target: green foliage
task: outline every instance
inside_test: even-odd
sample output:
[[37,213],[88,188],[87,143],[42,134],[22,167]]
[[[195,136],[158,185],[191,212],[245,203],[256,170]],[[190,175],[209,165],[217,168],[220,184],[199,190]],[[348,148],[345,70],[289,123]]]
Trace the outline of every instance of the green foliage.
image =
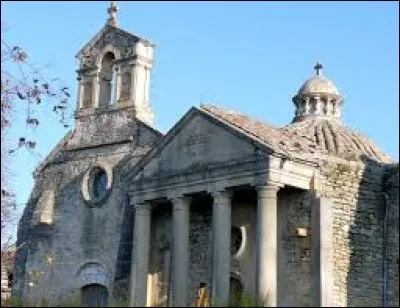
[[228,303],[220,303],[217,301],[213,301],[212,306],[215,307],[269,307],[269,302],[268,298],[267,298],[263,300],[259,300],[255,299],[254,295],[248,294],[242,294],[241,296],[237,295],[231,295]]
[[114,300],[116,301],[112,301],[109,303],[109,307],[132,307],[129,300]]
[[49,307],[49,303],[47,299],[43,298],[42,299],[40,303],[40,307]]
[[[80,299],[76,297],[71,298],[61,301],[57,303],[50,303],[47,299],[43,298],[38,305],[34,305],[30,302],[21,300],[15,297],[11,297],[1,302],[1,307],[82,307]],[[131,307],[130,300],[110,300],[108,307]]]
[[1,301],[1,307],[23,307],[24,305],[23,301],[18,298],[14,297],[10,297],[10,298]]

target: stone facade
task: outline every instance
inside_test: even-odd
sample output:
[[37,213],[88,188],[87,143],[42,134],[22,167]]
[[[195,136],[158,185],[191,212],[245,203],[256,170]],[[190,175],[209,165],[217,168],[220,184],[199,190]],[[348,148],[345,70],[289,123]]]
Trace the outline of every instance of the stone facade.
[[387,168],[387,172],[384,183],[385,187],[385,192],[387,197],[386,210],[386,240],[385,244],[386,250],[386,262],[385,266],[386,270],[386,278],[387,284],[386,288],[387,292],[386,304],[392,307],[399,306],[399,227],[399,166],[398,164],[390,168]]
[[214,302],[223,303],[238,293],[262,300],[266,298],[271,306],[399,306],[398,272],[398,247],[399,179],[398,166],[364,136],[345,127],[340,120],[343,99],[334,84],[321,74],[321,65],[316,66],[317,74],[306,81],[293,99],[296,108],[293,123],[280,128],[254,120],[240,113],[209,105],[191,108],[165,136],[151,127],[153,118],[149,101],[149,79],[153,56],[150,42],[116,27],[116,6],[112,4],[108,23],[77,55],[81,62],[78,72],[79,88],[75,128],[63,138],[35,172],[35,185],[19,224],[13,288],[14,295],[32,303],[45,299],[53,303],[73,299],[95,304],[98,297],[103,301],[130,301],[131,305],[194,306],[199,283],[203,281]]
[[[76,277],[79,267],[90,261],[104,265],[109,276],[107,283],[111,284],[116,270],[117,256],[120,246],[128,243],[120,243],[123,213],[127,204],[127,197],[118,170],[121,163],[127,160],[134,163],[147,152],[159,135],[139,122],[131,130],[134,141],[128,141],[95,148],[84,148],[88,143],[82,143],[70,150],[66,144],[56,163],[55,160],[38,173],[35,180],[35,188],[33,192],[20,222],[17,245],[25,243],[18,254],[16,262],[24,264],[20,268],[16,267],[15,289],[22,291],[25,283],[29,285],[31,279],[36,280],[32,283],[42,286],[31,293],[35,300],[50,296],[58,300],[59,296],[70,295],[71,290],[75,290],[77,286]],[[92,206],[85,201],[81,193],[84,175],[91,166],[110,166],[114,172],[112,190],[105,203],[98,206]],[[54,190],[56,195],[53,205],[53,217],[51,223],[43,222],[34,223],[33,215],[43,190]],[[122,115],[115,117],[115,124],[111,122],[109,127],[117,127],[123,119]],[[80,132],[76,130],[70,144],[75,144],[75,140],[80,140]],[[109,134],[107,138],[114,133],[109,129]],[[30,279],[29,274],[35,276]]]
[[13,266],[15,255],[15,247],[11,246],[12,247],[5,248],[1,253],[1,301],[8,300],[11,296],[12,287],[13,281]]

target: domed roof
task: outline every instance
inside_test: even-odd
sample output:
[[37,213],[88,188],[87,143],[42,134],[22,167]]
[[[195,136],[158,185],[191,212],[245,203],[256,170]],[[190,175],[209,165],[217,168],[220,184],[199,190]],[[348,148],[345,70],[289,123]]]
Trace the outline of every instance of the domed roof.
[[310,153],[318,153],[330,156],[340,157],[346,159],[359,159],[368,158],[380,162],[389,163],[393,160],[382,151],[369,139],[360,133],[356,132],[336,121],[331,121],[327,119],[317,118],[310,118],[303,121],[294,123],[281,128],[281,130],[287,137],[286,141],[288,147],[292,143],[297,143],[297,152]]
[[314,68],[316,72],[316,74],[304,82],[304,83],[300,88],[297,95],[312,94],[320,94],[318,93],[333,94],[339,96],[340,94],[337,88],[333,83],[333,82],[324,76],[323,76],[321,72],[323,67],[320,63],[317,63]]
[[332,81],[325,77],[321,75],[316,75],[306,80],[306,81],[301,87],[298,92],[299,95],[310,94],[325,93],[337,95],[341,95],[340,94],[337,88],[333,83]]
[[263,142],[274,151],[281,154],[301,158],[308,160],[316,161],[325,157],[336,157],[348,160],[359,161],[365,159],[369,159],[383,163],[390,163],[394,161],[382,151],[371,141],[363,135],[350,129],[343,125],[338,121],[320,117],[312,117],[306,118],[302,121],[296,122],[279,128],[254,119],[246,115],[234,111],[211,105],[202,105],[201,110],[206,112],[219,119],[232,125],[237,129],[257,138]]

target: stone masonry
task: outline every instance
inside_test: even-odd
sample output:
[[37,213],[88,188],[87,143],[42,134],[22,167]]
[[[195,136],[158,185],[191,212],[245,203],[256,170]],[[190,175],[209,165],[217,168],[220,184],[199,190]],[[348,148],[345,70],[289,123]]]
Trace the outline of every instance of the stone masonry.
[[34,172],[34,187],[19,224],[13,275],[13,295],[32,305],[46,299],[51,304],[77,302],[87,306],[121,303],[137,306],[194,306],[200,281],[204,283],[213,303],[222,304],[245,297],[267,301],[270,306],[395,307],[399,305],[399,166],[366,137],[346,127],[341,120],[343,98],[333,82],[322,74],[322,64],[316,63],[314,75],[307,79],[292,99],[295,111],[292,123],[278,127],[258,121],[238,112],[211,105],[192,107],[165,136],[155,129],[149,95],[154,43],[117,27],[117,6],[112,2],[107,23],[76,55],[79,60],[77,104],[75,126],[55,147]]

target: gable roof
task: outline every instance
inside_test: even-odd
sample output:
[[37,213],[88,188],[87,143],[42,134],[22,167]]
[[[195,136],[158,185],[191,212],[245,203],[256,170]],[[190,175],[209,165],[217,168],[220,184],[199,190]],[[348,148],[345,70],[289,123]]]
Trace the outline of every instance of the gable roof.
[[284,138],[284,134],[275,126],[253,119],[246,115],[237,112],[212,105],[201,105],[200,110],[212,116],[220,121],[230,124],[237,130],[258,140],[274,152],[282,154],[289,155],[288,149],[281,143]]
[[203,105],[199,108],[204,111],[213,115],[220,120],[225,121],[233,125],[238,130],[259,138],[264,144],[278,153],[286,155],[290,158],[304,159],[308,161],[317,161],[323,156],[333,156],[346,159],[359,160],[364,158],[368,158],[381,163],[389,163],[394,161],[383,152],[367,138],[360,133],[356,132],[336,121],[332,121],[328,119],[312,118],[300,122],[296,122],[279,128],[251,118],[246,115],[219,107],[211,105]]
[[77,53],[75,57],[77,58],[81,57],[84,53],[97,43],[98,41],[102,36],[104,34],[108,31],[112,29],[117,30],[122,35],[124,35],[131,38],[136,41],[140,41],[147,45],[152,46],[150,47],[155,47],[155,44],[150,41],[146,39],[142,38],[135,34],[122,29],[118,27],[116,27],[106,24],[100,31],[95,34],[93,38],[82,47]]
[[[74,138],[74,135],[76,128],[73,128],[63,137],[61,139],[45,158],[35,169],[33,173],[34,177],[35,176],[44,170],[48,165],[52,163],[55,158],[64,150],[68,149],[68,144],[70,140]],[[163,134],[156,129],[145,122],[137,118],[135,118],[136,123],[137,121],[138,126],[142,126],[149,130],[157,136],[157,137],[162,138]]]
[[34,177],[42,171],[44,170],[44,169],[60,152],[62,150],[67,146],[68,142],[73,136],[75,130],[73,129],[68,132],[57,144],[50,152],[47,156],[35,169],[33,173]]

